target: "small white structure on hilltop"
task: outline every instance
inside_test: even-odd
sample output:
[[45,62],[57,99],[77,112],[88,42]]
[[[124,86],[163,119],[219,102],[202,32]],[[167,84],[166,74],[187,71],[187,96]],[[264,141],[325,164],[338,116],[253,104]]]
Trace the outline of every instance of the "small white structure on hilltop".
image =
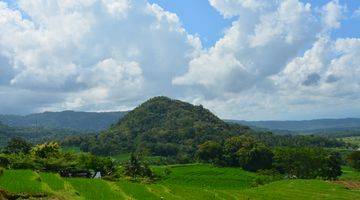
[[101,172],[98,171],[98,173],[97,171],[94,177],[94,179],[101,179]]

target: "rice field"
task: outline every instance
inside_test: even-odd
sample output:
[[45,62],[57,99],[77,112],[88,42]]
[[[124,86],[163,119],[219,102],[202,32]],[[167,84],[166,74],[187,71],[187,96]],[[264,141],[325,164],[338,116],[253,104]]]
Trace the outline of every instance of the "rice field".
[[[261,178],[266,178],[253,173],[248,172],[235,168],[221,168],[200,164],[192,165],[177,165],[162,167],[158,166],[152,168],[155,172],[163,177],[160,181],[150,184],[135,183],[124,180],[113,182],[97,179],[71,178],[61,178],[58,174],[44,173],[39,173],[28,170],[6,170],[0,178],[0,188],[13,193],[27,193],[36,194],[40,193],[48,195],[49,199],[77,199],[100,200],[133,199],[144,200],[169,199],[180,200],[187,199],[191,200],[214,199],[238,200],[247,199],[277,199],[281,200],[290,199],[294,200],[301,199],[314,200],[321,199],[342,199],[347,200],[356,199],[360,199],[360,190],[352,189],[347,189],[343,185],[320,180],[284,180],[272,182],[258,187],[253,187],[254,180]],[[344,180],[354,176],[360,177],[360,173],[349,169],[344,169],[345,173],[343,178]]]

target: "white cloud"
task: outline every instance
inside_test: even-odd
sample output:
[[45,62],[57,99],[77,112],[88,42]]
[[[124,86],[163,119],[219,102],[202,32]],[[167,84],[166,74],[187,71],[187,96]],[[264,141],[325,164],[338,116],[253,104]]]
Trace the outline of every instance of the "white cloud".
[[328,3],[322,8],[323,19],[326,26],[330,28],[339,28],[341,24],[340,21],[344,18],[343,13],[345,11],[345,7],[341,5],[340,5],[338,0],[333,0]]
[[[216,111],[222,116],[230,118],[275,119],[290,117],[294,118],[327,117],[326,114],[336,115],[336,111],[343,109],[352,114],[358,112],[360,105],[354,100],[359,98],[359,60],[357,39],[338,39],[334,42],[329,36],[330,30],[340,27],[340,22],[343,18],[344,6],[340,5],[338,1],[331,1],[323,6],[320,10],[297,0],[271,1],[232,1],[210,0],[211,5],[219,11],[225,17],[237,17],[237,19],[218,42],[211,49],[190,61],[187,73],[174,79],[173,84],[202,88],[202,95],[198,95],[194,102],[202,103]],[[310,113],[315,109],[319,110],[315,113]]]
[[[143,0],[92,0],[70,1],[22,0],[17,3],[18,9],[10,9],[5,2],[0,2],[0,61],[2,70],[8,77],[1,76],[0,83],[5,87],[20,91],[25,89],[30,94],[38,92],[60,97],[58,99],[34,106],[33,110],[23,110],[19,112],[31,112],[35,110],[54,109],[59,107],[79,109],[87,108],[108,109],[115,105],[135,105],[138,101],[163,92],[167,94],[176,93],[171,81],[174,76],[179,75],[185,71],[187,63],[201,50],[201,42],[197,37],[190,35],[182,27],[180,21],[176,15],[164,10],[156,4],[150,4]],[[1,107],[0,112],[5,112],[11,109]]]
[[309,4],[296,0],[209,0],[210,4],[224,17],[234,20],[214,46],[208,49],[203,48],[198,37],[188,34],[177,15],[145,0],[52,0],[19,0],[16,8],[9,8],[5,2],[0,1],[0,94],[8,98],[0,98],[0,113],[29,112],[49,110],[78,109],[95,111],[128,109],[153,95],[166,95],[204,105],[224,118],[253,119],[273,119],[339,116],[341,111],[352,114],[360,111],[360,78],[360,43],[358,38],[330,38],[331,31],[336,28],[341,28],[341,21],[346,7],[335,0],[330,1],[321,8],[315,8]]

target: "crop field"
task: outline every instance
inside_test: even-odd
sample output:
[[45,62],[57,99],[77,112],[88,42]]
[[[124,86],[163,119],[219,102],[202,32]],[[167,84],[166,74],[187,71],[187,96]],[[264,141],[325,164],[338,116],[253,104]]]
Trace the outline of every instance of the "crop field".
[[[198,164],[191,165],[176,165],[163,167],[157,166],[152,169],[162,178],[157,182],[150,184],[136,183],[125,180],[121,180],[113,182],[97,179],[71,178],[61,178],[58,174],[44,173],[39,173],[28,170],[6,170],[0,178],[0,188],[13,193],[18,193],[45,194],[51,199],[86,199],[93,200],[132,199],[148,200],[157,199],[199,199],[241,199],[315,199],[342,199],[347,200],[356,199],[360,199],[360,190],[352,189],[348,189],[341,184],[318,180],[283,180],[270,182],[269,177],[259,175],[236,168],[219,168],[208,165]],[[342,180],[359,181],[360,173],[345,167]],[[254,183],[259,179],[263,180],[268,183],[255,187]]]

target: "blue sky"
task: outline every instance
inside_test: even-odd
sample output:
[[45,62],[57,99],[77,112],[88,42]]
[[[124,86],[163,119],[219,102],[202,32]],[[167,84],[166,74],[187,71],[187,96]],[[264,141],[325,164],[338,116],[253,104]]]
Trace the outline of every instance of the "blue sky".
[[[184,26],[191,34],[199,34],[205,47],[211,47],[219,38],[223,36],[223,32],[225,28],[229,27],[234,19],[225,19],[209,4],[208,0],[150,0],[150,2],[158,4],[167,10],[176,13],[179,17]],[[345,4],[347,7],[348,18],[342,22],[342,28],[332,33],[332,37],[360,37],[360,16],[356,19],[351,16],[354,11],[360,7],[360,0],[340,0],[340,4]],[[320,7],[330,1],[327,0],[305,0],[302,2],[308,2],[314,7]]]
[[[35,112],[68,110],[99,111],[129,110],[151,97],[161,95],[183,100],[195,104],[201,104],[223,118],[252,120],[360,117],[360,1],[354,0],[211,0],[80,0],[73,1],[52,0],[0,0],[0,94],[8,98],[0,98],[0,113],[11,114],[26,114]],[[311,8],[303,3],[310,2]]]

